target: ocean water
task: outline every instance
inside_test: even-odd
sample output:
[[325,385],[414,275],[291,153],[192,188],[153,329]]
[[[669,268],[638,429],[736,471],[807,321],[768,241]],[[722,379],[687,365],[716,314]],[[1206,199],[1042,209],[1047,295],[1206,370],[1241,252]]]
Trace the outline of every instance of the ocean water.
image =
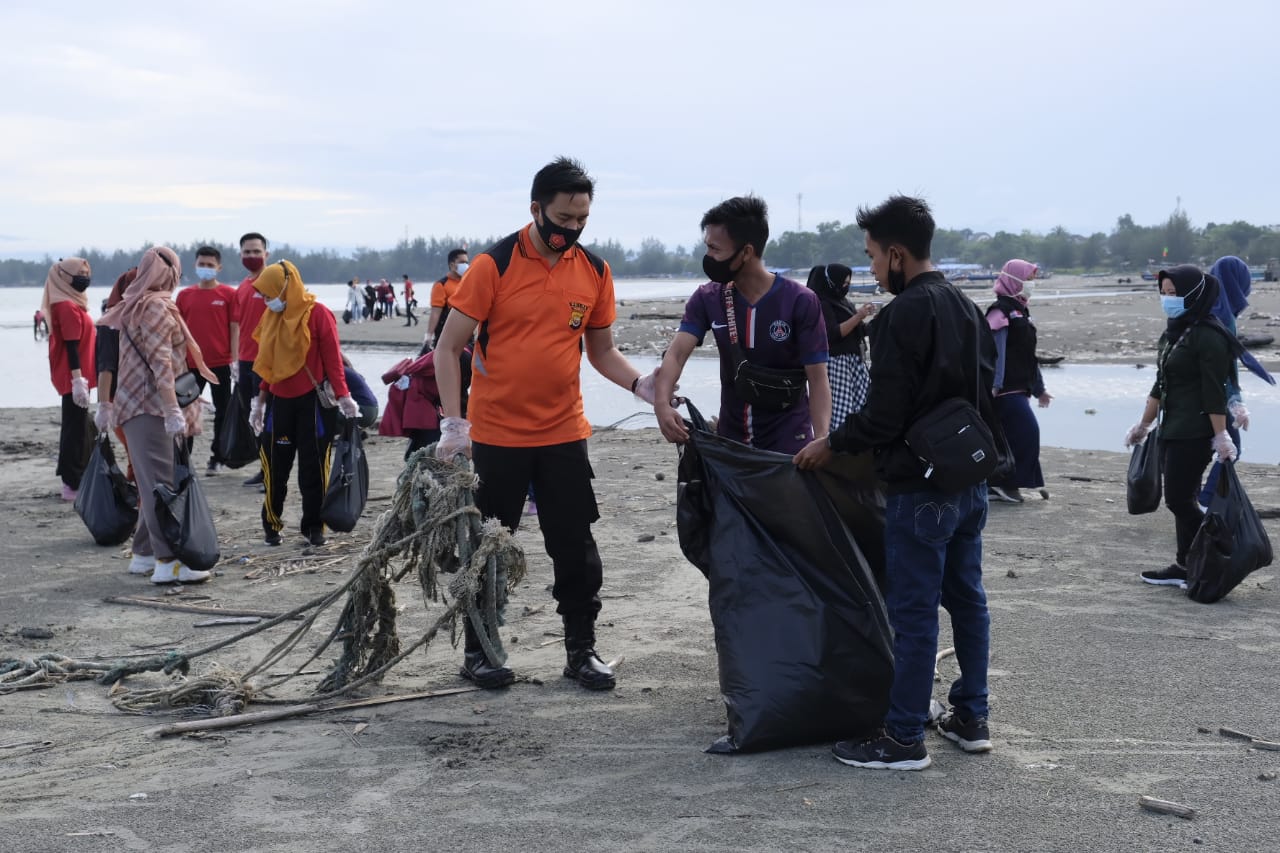
[[[1044,370],[1047,387],[1056,398],[1048,409],[1037,409],[1043,445],[1086,450],[1121,450],[1126,429],[1139,418],[1154,375],[1152,368],[1138,369],[1131,365],[1066,364]],[[49,380],[47,343],[33,341],[32,318],[41,296],[40,288],[0,288],[0,358],[5,366],[0,372],[0,407],[13,408],[56,406],[59,400]],[[615,424],[628,429],[657,426],[650,407],[600,377],[583,359],[582,384],[587,418],[597,427]],[[1254,377],[1242,374],[1245,398],[1253,417],[1254,428],[1243,437],[1245,461],[1280,464],[1280,388],[1269,386]],[[695,357],[686,365],[680,391],[709,416],[719,408],[718,359]],[[661,299],[684,300],[699,281],[665,280],[620,280],[616,290],[619,300]],[[401,358],[417,354],[410,350],[346,348],[347,353],[383,403],[387,394],[378,377]],[[345,303],[345,284],[309,286],[326,305],[340,312]],[[89,292],[93,315],[108,289],[92,286]],[[648,356],[631,358],[639,370],[650,371],[658,361]],[[1052,296],[1038,293],[1038,299]]]

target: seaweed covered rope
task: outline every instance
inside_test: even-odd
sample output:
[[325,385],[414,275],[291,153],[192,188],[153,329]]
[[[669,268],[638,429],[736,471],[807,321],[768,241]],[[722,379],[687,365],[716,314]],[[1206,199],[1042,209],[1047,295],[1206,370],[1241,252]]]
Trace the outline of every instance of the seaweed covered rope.
[[[178,674],[177,683],[164,687],[114,692],[113,702],[124,711],[143,712],[178,706],[220,714],[237,713],[251,702],[273,704],[298,701],[268,696],[266,692],[297,676],[338,640],[342,650],[334,669],[319,683],[312,702],[344,695],[381,678],[400,661],[431,642],[446,627],[456,643],[459,615],[470,615],[490,660],[499,665],[507,659],[498,633],[509,591],[525,577],[525,556],[508,531],[495,521],[483,522],[474,504],[475,476],[466,466],[435,459],[431,446],[411,454],[399,478],[391,506],[378,520],[373,538],[363,551],[352,576],[335,590],[236,635],[192,652],[170,651],[138,661],[81,662],[55,656],[47,660],[0,660],[0,693],[21,682],[20,689],[69,679],[94,677],[110,685],[129,675],[158,670]],[[215,664],[205,674],[188,678],[189,662],[301,616],[294,630],[242,675]],[[396,629],[393,584],[415,573],[426,602],[447,601],[447,607],[421,637],[402,650]],[[309,632],[322,612],[346,596],[338,621],[315,650],[287,675],[267,677],[265,672],[285,658]]]

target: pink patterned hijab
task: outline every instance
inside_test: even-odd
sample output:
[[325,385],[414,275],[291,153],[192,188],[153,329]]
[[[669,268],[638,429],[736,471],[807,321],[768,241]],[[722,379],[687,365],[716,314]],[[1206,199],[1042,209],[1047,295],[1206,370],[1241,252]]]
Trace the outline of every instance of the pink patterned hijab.
[[[1026,305],[1030,296],[1024,292],[1026,282],[1032,279],[1038,271],[1038,266],[1022,259],[1013,259],[1006,262],[997,278],[993,289],[996,295],[1010,297]],[[993,310],[987,314],[988,323],[993,332],[1008,326],[1008,318],[1003,311]]]

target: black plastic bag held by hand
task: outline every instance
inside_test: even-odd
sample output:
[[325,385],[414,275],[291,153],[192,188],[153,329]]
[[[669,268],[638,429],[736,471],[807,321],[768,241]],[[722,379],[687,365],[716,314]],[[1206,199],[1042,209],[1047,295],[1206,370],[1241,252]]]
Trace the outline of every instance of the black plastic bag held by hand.
[[259,459],[258,443],[249,424],[249,413],[244,409],[237,389],[232,388],[227,413],[220,431],[215,437],[219,455],[228,468],[237,469]]
[[358,425],[354,420],[344,420],[333,444],[329,478],[320,513],[322,521],[332,529],[341,532],[349,532],[354,529],[366,505],[369,480],[368,466]]
[[162,483],[155,485],[156,513],[163,536],[173,550],[174,556],[189,568],[205,571],[211,570],[221,558],[216,528],[198,477],[193,475],[184,438],[175,444],[175,489]]
[[132,535],[138,520],[138,494],[136,488],[128,482],[115,461],[112,447],[106,433],[100,433],[93,447],[74,507],[98,545],[119,545]]
[[1136,515],[1150,513],[1158,510],[1162,497],[1162,456],[1159,441],[1159,429],[1151,431],[1143,443],[1134,446],[1128,469],[1126,480],[1127,490],[1126,494],[1128,513]]
[[1233,462],[1223,464],[1217,484],[1201,526],[1187,555],[1187,596],[1200,603],[1213,603],[1224,597],[1250,573],[1273,562],[1273,549],[1260,519],[1252,506],[1237,476]]

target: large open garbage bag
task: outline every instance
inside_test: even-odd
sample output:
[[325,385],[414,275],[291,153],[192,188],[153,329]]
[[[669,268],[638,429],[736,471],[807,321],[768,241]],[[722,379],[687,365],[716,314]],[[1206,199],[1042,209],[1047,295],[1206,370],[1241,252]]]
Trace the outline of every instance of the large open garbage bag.
[[1223,466],[1201,526],[1194,539],[1187,555],[1187,596],[1200,603],[1213,603],[1223,598],[1249,574],[1273,562],[1273,549],[1261,520],[1240,483],[1233,463],[1228,462]]
[[73,507],[80,516],[98,545],[118,545],[127,540],[133,533],[138,520],[138,494],[135,486],[128,482],[115,461],[113,450],[107,432],[100,432],[96,439]]
[[220,548],[214,520],[198,478],[192,470],[185,442],[177,442],[175,446],[175,489],[161,482],[153,488],[156,501],[155,511],[164,537],[173,550],[174,556],[189,567],[198,570],[211,570],[220,560]]
[[321,520],[335,531],[348,532],[353,530],[366,506],[369,481],[368,463],[363,449],[360,429],[356,421],[343,419],[333,445],[329,480],[322,503]]
[[709,609],[715,633],[721,691],[728,715],[728,734],[709,747],[710,752],[755,751],[811,742],[832,741],[870,733],[883,722],[892,678],[892,639],[886,611],[867,552],[879,567],[883,565],[883,498],[876,492],[869,460],[841,457],[833,470],[800,472],[787,455],[754,449],[713,434],[691,404],[691,441],[681,449],[678,480],[677,525],[682,551],[709,579]]

